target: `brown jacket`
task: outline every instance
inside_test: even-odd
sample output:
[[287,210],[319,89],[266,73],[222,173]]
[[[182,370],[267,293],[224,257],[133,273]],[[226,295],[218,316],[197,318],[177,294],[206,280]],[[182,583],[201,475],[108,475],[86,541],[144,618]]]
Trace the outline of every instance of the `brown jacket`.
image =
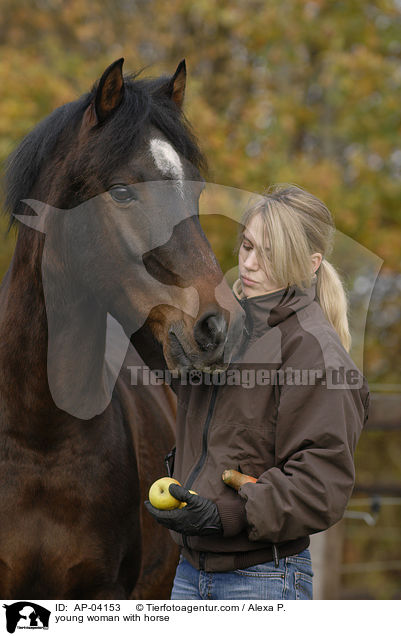
[[[271,560],[280,557],[297,553],[309,546],[309,534],[322,531],[341,519],[352,491],[354,482],[354,451],[363,426],[368,417],[369,391],[366,381],[341,344],[337,334],[326,319],[316,298],[316,285],[303,291],[295,287],[248,299],[242,297],[240,282],[236,281],[234,290],[246,313],[247,326],[240,358],[223,374],[212,376],[204,374],[201,379],[192,373],[187,379],[192,386],[177,386],[178,407],[175,466],[173,476],[185,486],[214,501],[218,507],[224,531],[222,536],[183,536],[171,530],[172,537],[183,549],[183,554],[195,567],[209,571],[231,570]],[[226,468],[234,468],[258,478],[257,482],[245,484],[238,493],[223,483],[221,475]]]

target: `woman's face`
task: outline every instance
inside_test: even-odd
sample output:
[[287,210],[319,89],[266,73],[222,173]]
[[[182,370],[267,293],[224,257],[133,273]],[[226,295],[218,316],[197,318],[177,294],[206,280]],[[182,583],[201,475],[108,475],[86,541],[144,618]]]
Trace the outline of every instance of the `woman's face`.
[[255,247],[257,245],[269,255],[270,248],[270,244],[261,245],[260,240],[263,235],[262,228],[262,220],[259,214],[255,214],[251,219],[247,227],[244,229],[243,236],[239,251],[239,270],[242,287],[244,294],[248,298],[265,294],[282,288],[278,288],[274,281],[270,279],[266,272],[259,264]]

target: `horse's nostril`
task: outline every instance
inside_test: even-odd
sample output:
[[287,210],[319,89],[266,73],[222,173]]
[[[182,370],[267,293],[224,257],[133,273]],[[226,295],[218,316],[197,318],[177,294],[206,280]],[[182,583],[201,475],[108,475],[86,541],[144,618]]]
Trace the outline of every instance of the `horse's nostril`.
[[227,325],[223,314],[216,312],[209,311],[202,315],[195,325],[194,330],[194,337],[200,349],[206,351],[215,349],[225,340],[227,332]]
[[226,333],[226,324],[224,318],[221,313],[217,315],[213,315],[206,319],[206,323],[210,333],[215,339],[221,339],[222,335]]

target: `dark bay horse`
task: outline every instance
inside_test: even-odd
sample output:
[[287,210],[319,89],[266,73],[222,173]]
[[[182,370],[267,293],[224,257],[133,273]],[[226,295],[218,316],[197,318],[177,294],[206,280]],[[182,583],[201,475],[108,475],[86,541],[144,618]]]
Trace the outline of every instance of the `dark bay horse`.
[[[142,80],[122,76],[122,58],[108,67],[90,92],[76,101],[58,108],[27,136],[10,158],[6,178],[6,204],[10,215],[31,216],[32,223],[20,224],[14,257],[0,289],[0,597],[4,599],[168,598],[178,553],[164,530],[142,511],[149,484],[165,473],[163,457],[173,444],[175,401],[168,387],[131,385],[129,367],[142,362],[130,344],[108,404],[92,411],[94,401],[104,398],[105,362],[108,317],[112,316],[128,339],[143,325],[147,349],[162,350],[169,369],[212,369],[222,366],[242,331],[242,314],[232,310],[233,298],[199,223],[197,211],[203,158],[182,114],[186,74],[184,61],[172,77]],[[145,241],[152,233],[152,210],[159,226],[165,224],[159,210],[176,216],[160,244]],[[46,228],[39,228],[42,218],[34,215],[27,200],[46,203]],[[82,418],[69,408],[69,395],[78,409],[89,393],[92,401]],[[57,240],[53,243],[55,208],[63,211],[57,222]],[[148,184],[166,182],[166,189],[147,188]],[[168,192],[169,205],[163,205],[163,191]],[[43,263],[46,250],[46,296]],[[95,212],[87,205],[87,201],[96,201]],[[50,347],[50,330],[56,334]],[[185,183],[193,184],[187,195]]]

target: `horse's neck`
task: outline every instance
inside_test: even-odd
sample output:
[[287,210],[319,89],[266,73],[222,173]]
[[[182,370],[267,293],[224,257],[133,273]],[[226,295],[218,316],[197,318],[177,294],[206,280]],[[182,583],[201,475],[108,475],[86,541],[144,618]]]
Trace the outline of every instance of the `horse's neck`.
[[[18,240],[12,264],[4,280],[0,294],[0,393],[4,408],[3,413],[8,420],[25,413],[33,416],[56,417],[60,410],[82,419],[89,419],[84,414],[93,411],[93,404],[104,403],[104,353],[106,326],[106,315],[92,302],[84,298],[77,308],[76,300],[72,305],[66,297],[58,308],[57,301],[53,302],[51,311],[47,310],[37,258],[42,258],[36,237],[31,259],[23,255],[23,244]],[[55,298],[63,296],[63,290],[58,289]],[[46,300],[53,295],[51,288],[46,295]],[[91,405],[88,410],[84,403],[89,401]],[[99,407],[97,413],[104,409]]]

